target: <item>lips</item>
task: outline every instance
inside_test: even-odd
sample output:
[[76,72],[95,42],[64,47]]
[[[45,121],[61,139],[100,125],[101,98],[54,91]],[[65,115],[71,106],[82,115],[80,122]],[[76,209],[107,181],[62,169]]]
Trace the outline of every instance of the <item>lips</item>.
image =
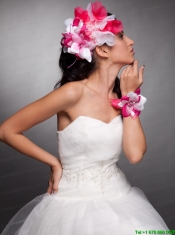
[[130,53],[135,54],[133,47],[132,50],[131,49]]

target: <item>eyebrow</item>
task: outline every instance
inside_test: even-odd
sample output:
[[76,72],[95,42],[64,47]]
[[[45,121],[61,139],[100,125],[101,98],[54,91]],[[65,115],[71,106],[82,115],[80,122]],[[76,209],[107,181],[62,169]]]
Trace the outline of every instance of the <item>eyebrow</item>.
[[124,33],[123,29],[122,31],[118,32],[118,34],[122,34],[120,33],[124,34]]
[[124,31],[123,30],[117,33],[118,37],[121,33],[122,34],[124,35]]

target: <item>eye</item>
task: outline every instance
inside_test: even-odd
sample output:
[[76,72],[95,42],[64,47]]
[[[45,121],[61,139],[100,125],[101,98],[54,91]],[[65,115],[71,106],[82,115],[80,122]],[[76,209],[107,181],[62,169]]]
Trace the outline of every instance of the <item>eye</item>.
[[122,33],[120,33],[119,36],[121,38],[123,38],[124,34]]

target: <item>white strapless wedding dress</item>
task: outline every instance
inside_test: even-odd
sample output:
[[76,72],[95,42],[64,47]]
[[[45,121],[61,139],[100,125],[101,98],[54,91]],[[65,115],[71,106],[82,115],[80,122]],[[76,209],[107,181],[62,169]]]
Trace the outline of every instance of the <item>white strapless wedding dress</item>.
[[122,142],[123,124],[121,115],[117,116],[108,124],[100,120],[85,116],[80,116],[77,118],[62,131],[57,131],[58,151],[63,169],[62,176],[58,186],[58,192],[55,194],[46,193],[38,196],[21,208],[9,222],[1,235],[136,235],[136,230],[143,231],[149,235],[149,230],[169,230],[162,218],[150,203],[142,190],[136,187],[132,187],[117,163],[119,159],[122,149]]

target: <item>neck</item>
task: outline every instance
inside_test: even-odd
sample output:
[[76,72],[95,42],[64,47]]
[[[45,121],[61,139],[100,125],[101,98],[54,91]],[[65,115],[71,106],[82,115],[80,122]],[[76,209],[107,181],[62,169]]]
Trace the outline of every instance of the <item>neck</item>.
[[87,84],[94,90],[102,95],[107,97],[108,98],[112,98],[113,96],[113,90],[115,83],[116,78],[118,75],[119,71],[123,65],[114,65],[108,66],[103,64],[103,66],[101,66],[89,76]]

